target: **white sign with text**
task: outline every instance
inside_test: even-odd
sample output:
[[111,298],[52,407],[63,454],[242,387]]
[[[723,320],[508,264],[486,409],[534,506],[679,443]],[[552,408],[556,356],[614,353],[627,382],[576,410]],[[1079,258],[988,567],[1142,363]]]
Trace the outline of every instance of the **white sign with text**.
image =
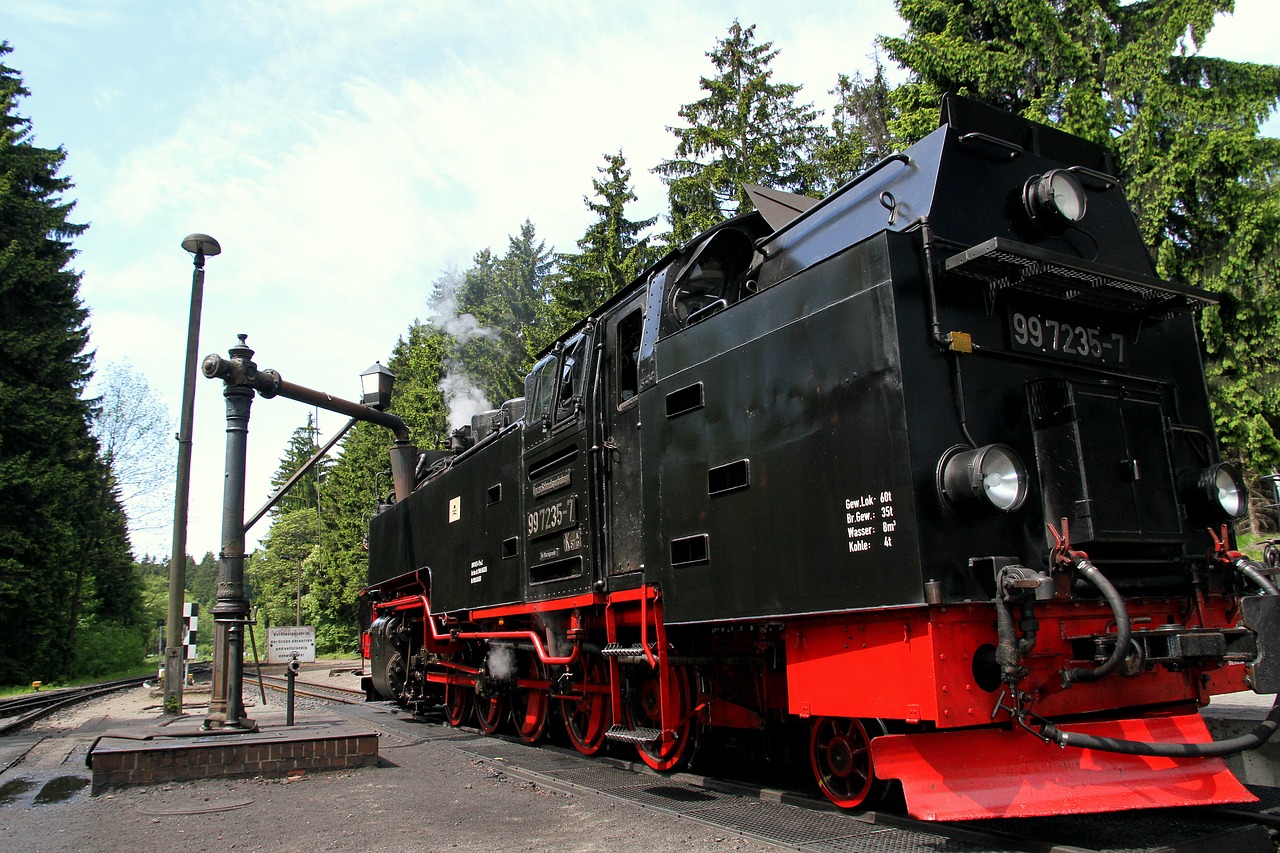
[[295,655],[300,662],[315,662],[315,630],[313,626],[302,626],[300,627],[273,627],[268,629],[268,664],[287,663],[293,659]]

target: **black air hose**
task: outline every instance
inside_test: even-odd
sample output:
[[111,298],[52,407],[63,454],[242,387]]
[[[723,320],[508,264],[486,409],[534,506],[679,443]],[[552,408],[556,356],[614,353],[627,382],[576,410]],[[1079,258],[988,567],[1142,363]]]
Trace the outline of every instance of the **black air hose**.
[[1054,724],[1046,722],[1039,735],[1048,741],[1063,747],[1070,746],[1123,754],[1177,758],[1201,758],[1225,756],[1256,748],[1269,740],[1280,725],[1280,697],[1278,697],[1266,719],[1249,734],[1225,740],[1205,743],[1161,743],[1115,739],[1059,730]]
[[1077,668],[1062,671],[1063,686],[1068,687],[1073,683],[1085,681],[1095,681],[1109,675],[1117,669],[1129,654],[1131,642],[1131,624],[1123,599],[1115,588],[1092,562],[1080,555],[1073,563],[1073,568],[1077,571],[1103,595],[1113,614],[1117,628],[1115,648],[1109,658],[1101,665],[1093,669]]
[[1241,555],[1228,562],[1231,568],[1251,582],[1266,595],[1280,595],[1280,591],[1266,575],[1266,569],[1260,564]]

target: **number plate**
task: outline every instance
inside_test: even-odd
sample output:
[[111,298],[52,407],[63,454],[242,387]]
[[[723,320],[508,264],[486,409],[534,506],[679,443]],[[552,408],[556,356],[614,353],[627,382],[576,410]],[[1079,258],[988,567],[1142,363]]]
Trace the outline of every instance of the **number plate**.
[[569,496],[557,501],[540,506],[529,512],[527,516],[527,534],[529,539],[537,538],[575,527],[577,523],[577,496]]
[[1102,364],[1121,365],[1127,361],[1129,340],[1122,333],[1100,325],[1076,322],[1071,317],[1049,312],[1035,313],[1012,309],[1009,312],[1010,345],[1013,350]]

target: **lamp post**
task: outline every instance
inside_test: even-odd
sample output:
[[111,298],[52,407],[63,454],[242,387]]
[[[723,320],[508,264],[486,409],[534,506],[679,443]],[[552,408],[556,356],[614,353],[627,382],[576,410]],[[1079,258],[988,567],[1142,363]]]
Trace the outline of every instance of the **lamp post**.
[[205,259],[220,254],[221,248],[217,240],[207,234],[193,233],[183,239],[181,246],[193,255],[194,266],[188,328],[182,404],[178,437],[179,446],[175,490],[175,503],[167,614],[163,709],[166,714],[181,714],[185,663],[182,639],[182,622],[185,587],[188,506],[198,342],[204,280]]

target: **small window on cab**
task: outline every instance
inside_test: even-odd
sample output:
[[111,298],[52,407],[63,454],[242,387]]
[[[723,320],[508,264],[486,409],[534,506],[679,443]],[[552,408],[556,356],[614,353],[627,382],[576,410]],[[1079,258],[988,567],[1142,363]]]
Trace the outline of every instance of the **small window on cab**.
[[585,383],[587,346],[585,336],[577,335],[566,344],[562,352],[556,414],[557,422],[576,413],[576,405],[581,400]]
[[526,401],[525,422],[526,428],[541,428],[550,414],[555,388],[558,360],[554,354],[545,357],[537,363],[527,376],[525,382],[525,395]]

